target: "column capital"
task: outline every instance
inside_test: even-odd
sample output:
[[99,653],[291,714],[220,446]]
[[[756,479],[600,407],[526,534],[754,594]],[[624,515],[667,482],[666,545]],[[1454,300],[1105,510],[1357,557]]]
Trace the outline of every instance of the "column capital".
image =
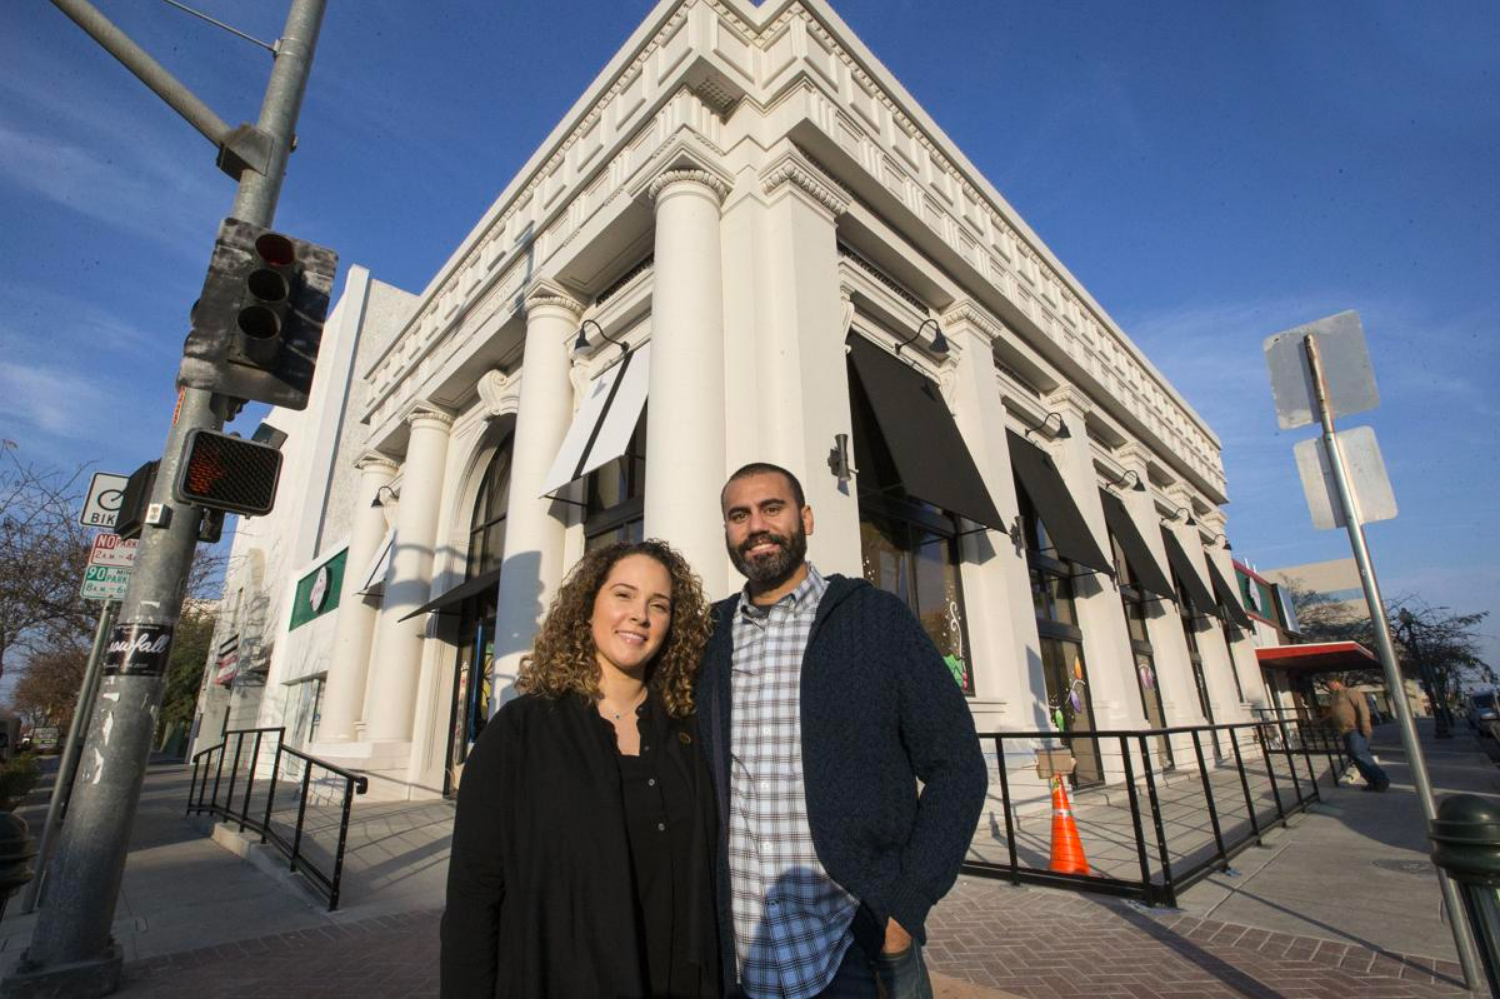
[[441,409],[425,403],[418,403],[416,407],[404,417],[404,421],[410,426],[415,428],[422,424],[446,430],[451,427],[454,422],[454,417]]
[[761,174],[762,191],[768,196],[774,195],[783,188],[789,186],[799,190],[836,217],[848,212],[850,204],[850,198],[840,185],[808,161],[792,153],[787,153]]
[[378,472],[394,476],[399,470],[399,464],[389,457],[379,452],[372,451],[364,454],[353,463],[360,472],[371,473]]
[[488,415],[492,417],[515,412],[519,406],[521,375],[520,371],[508,376],[502,370],[492,369],[481,375],[476,385],[476,391]]
[[1114,452],[1114,458],[1124,467],[1135,472],[1142,477],[1143,483],[1152,457],[1152,452],[1142,444],[1132,441],[1123,445]]
[[1081,390],[1070,384],[1066,384],[1059,387],[1047,396],[1048,406],[1054,409],[1061,410],[1065,409],[1070,410],[1080,418],[1087,415],[1094,408],[1094,404]]
[[648,199],[657,203],[666,189],[674,185],[685,184],[697,185],[707,189],[714,194],[716,202],[721,205],[728,194],[730,188],[729,184],[716,174],[702,168],[678,168],[664,171],[650,182],[647,189]]
[[568,322],[576,324],[584,310],[584,305],[563,289],[549,281],[538,281],[525,293],[525,308],[528,320],[546,313],[563,313]]
[[1003,323],[970,299],[965,298],[959,300],[942,313],[940,318],[946,335],[949,327],[967,327],[977,334],[987,345],[1003,337],[1006,328]]

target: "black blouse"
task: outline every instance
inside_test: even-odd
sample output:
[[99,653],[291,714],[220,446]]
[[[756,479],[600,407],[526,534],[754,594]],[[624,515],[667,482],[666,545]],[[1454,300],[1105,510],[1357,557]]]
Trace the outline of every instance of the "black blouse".
[[617,752],[613,727],[601,718],[620,770],[625,825],[635,886],[634,894],[642,936],[642,962],[653,997],[696,997],[702,994],[702,967],[686,961],[684,915],[692,901],[687,888],[691,859],[678,848],[684,838],[673,833],[691,828],[694,820],[694,790],[682,768],[658,765],[664,758],[660,739],[672,737],[667,730],[664,708],[653,697],[636,710],[641,752],[634,757]]

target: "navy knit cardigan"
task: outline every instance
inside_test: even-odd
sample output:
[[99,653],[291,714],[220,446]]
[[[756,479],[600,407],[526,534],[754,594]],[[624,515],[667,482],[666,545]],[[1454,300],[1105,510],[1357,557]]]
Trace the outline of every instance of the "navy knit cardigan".
[[[923,942],[928,910],[953,886],[987,796],[987,769],[965,699],[938,651],[903,601],[862,581],[832,574],[814,622],[801,670],[801,717],[804,777],[809,823],[819,859],[831,877],[861,901],[854,925],[855,938],[868,954],[879,952],[888,916]],[[714,605],[715,630],[707,650],[697,698],[699,721],[721,811],[718,892],[725,974],[732,982],[735,968],[728,870],[732,625],[740,597],[735,596]]]

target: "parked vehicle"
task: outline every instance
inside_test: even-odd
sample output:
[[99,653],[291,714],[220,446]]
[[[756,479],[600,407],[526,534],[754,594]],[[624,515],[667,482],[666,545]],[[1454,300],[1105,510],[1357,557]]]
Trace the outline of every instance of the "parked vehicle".
[[1500,740],[1500,698],[1494,690],[1470,695],[1467,704],[1467,712],[1469,723],[1480,735]]

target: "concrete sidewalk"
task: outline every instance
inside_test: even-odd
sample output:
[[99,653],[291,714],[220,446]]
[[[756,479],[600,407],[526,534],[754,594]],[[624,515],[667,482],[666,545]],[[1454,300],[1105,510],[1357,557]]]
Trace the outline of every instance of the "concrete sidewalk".
[[[1048,999],[1065,996],[1213,996],[1285,999],[1316,996],[1431,997],[1463,995],[1436,907],[1436,879],[1405,864],[1422,858],[1420,821],[1409,789],[1376,796],[1347,788],[1329,793],[1318,811],[1236,858],[1239,878],[1216,877],[1184,895],[1185,912],[1162,912],[1102,898],[964,878],[930,916],[928,955],[944,999],[973,999],[1009,995]],[[453,806],[445,802],[360,805],[354,810],[341,911],[332,914],[275,853],[251,845],[249,864],[205,834],[206,824],[183,817],[190,771],[158,764],[148,775],[114,929],[127,955],[125,996],[381,998],[436,995],[437,935]],[[1431,755],[1437,785],[1445,789],[1495,792],[1497,771],[1465,732]],[[33,917],[10,916],[0,926],[0,960],[8,969],[29,941]],[[314,851],[328,848],[329,816],[314,813],[307,823]],[[1399,787],[1409,783],[1398,753],[1382,739],[1377,748]]]
[[[1190,915],[1296,935],[1318,937],[1372,950],[1456,961],[1453,939],[1442,909],[1438,878],[1429,860],[1425,824],[1394,724],[1379,727],[1371,744],[1393,783],[1387,794],[1363,793],[1363,783],[1347,784],[1292,821],[1290,829],[1267,835],[1264,848],[1252,848],[1232,861],[1238,876],[1215,875],[1183,894],[1178,903]],[[1466,726],[1458,728],[1451,740],[1436,741],[1430,721],[1420,720],[1419,733],[1436,796],[1464,792],[1500,798],[1500,772]]]

